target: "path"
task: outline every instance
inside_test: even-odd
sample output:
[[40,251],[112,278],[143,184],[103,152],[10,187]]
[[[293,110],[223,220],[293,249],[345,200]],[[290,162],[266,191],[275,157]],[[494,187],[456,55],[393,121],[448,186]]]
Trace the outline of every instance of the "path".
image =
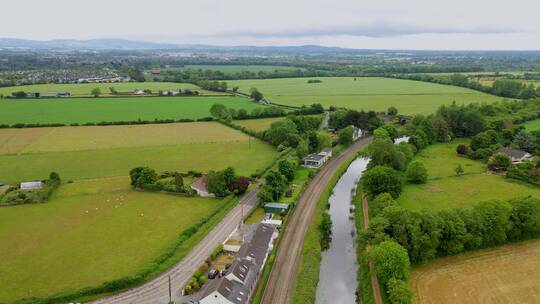
[[358,141],[349,147],[336,157],[331,159],[319,172],[308,185],[299,200],[290,218],[279,246],[277,250],[276,257],[261,303],[266,304],[281,304],[290,303],[295,283],[298,265],[300,261],[304,238],[313,215],[315,208],[317,202],[336,171],[345,161],[362,148],[371,142],[372,138],[363,138]]
[[[377,277],[373,270],[373,265],[371,261],[369,261],[368,264],[371,275],[371,277],[370,275],[374,299],[376,304],[382,304],[383,302],[382,300],[380,288]],[[369,228],[369,209],[367,197],[364,193],[362,196],[362,202],[363,218],[364,228],[367,229]],[[366,251],[369,251],[369,244],[366,249]]]
[[117,295],[91,302],[95,304],[148,304],[161,304],[168,303],[168,278],[170,275],[173,294],[173,300],[180,301],[184,298],[180,295],[181,290],[199,267],[213,251],[219,243],[221,243],[236,229],[243,217],[249,215],[252,209],[256,206],[258,187],[243,196],[238,204],[224,217],[220,223],[216,225],[198,245],[175,266],[157,277],[141,286],[128,290]]

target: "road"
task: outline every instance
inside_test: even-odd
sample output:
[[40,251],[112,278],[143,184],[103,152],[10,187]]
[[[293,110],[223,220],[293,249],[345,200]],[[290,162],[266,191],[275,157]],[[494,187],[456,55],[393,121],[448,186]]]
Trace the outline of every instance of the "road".
[[262,304],[285,304],[291,302],[292,292],[294,288],[298,267],[301,257],[301,253],[306,232],[312,218],[316,204],[334,174],[341,165],[352,155],[371,142],[371,138],[362,138],[349,147],[339,155],[331,160],[323,167],[306,188],[299,200],[293,213],[290,218],[276,254],[276,258],[266,287],[263,295]]
[[256,205],[258,188],[256,188],[243,196],[240,201],[206,237],[186,256],[177,264],[172,268],[150,281],[141,286],[128,290],[117,295],[91,302],[95,304],[149,304],[159,304],[168,303],[168,278],[170,275],[173,294],[173,300],[182,300],[180,292],[193,274],[212,252],[220,242],[221,243],[237,228],[243,217],[247,216]]

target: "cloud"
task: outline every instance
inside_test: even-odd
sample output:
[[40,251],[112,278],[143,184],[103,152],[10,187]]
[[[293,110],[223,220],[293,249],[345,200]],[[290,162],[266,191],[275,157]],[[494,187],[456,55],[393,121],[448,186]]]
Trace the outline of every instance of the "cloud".
[[486,26],[479,27],[451,26],[443,26],[402,24],[391,22],[372,22],[374,23],[361,24],[350,26],[333,26],[315,27],[309,28],[305,27],[270,31],[247,31],[225,32],[221,34],[232,37],[278,38],[292,38],[311,37],[334,36],[347,36],[370,37],[376,38],[385,37],[393,37],[410,35],[429,34],[499,34],[524,33],[525,31],[518,30],[506,27]]

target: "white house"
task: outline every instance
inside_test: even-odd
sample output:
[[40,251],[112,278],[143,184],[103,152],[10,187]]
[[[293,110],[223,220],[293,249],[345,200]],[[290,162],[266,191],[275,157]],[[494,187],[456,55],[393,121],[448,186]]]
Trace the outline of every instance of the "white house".
[[520,150],[507,147],[502,147],[495,152],[500,153],[502,153],[506,155],[510,158],[511,158],[512,163],[521,163],[527,161],[531,161],[534,157],[529,153],[525,151]]
[[325,148],[320,152],[316,154],[311,154],[307,156],[303,159],[304,166],[312,168],[318,168],[320,167],[332,156],[332,152],[331,148]]
[[20,189],[23,190],[32,190],[39,189],[43,188],[44,185],[43,182],[39,181],[33,181],[31,182],[22,182],[20,185]]

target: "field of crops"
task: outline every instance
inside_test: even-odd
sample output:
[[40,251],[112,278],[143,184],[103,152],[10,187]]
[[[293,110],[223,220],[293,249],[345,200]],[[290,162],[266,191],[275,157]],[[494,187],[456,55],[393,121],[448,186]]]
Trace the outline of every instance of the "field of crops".
[[0,100],[0,124],[33,123],[82,123],[108,121],[146,120],[163,119],[196,119],[211,116],[209,110],[213,104],[220,103],[230,108],[251,110],[262,106],[242,97],[222,96],[224,97],[162,97],[80,98],[45,99],[41,100]]
[[340,77],[332,77],[328,78],[319,78],[323,83],[308,83],[309,78],[297,78],[229,81],[229,86],[239,86],[241,91],[248,92],[250,88],[257,87],[267,98],[276,103],[297,106],[319,103],[326,107],[332,106],[345,107],[358,110],[362,109],[367,110],[386,111],[389,106],[395,106],[402,114],[413,114],[417,113],[428,114],[433,113],[440,105],[453,103],[491,102],[502,99],[501,98],[464,88],[407,80],[380,78],[362,78]]
[[71,84],[42,84],[0,88],[0,94],[7,96],[11,95],[11,93],[20,91],[45,93],[49,92],[69,92],[73,96],[77,97],[84,96],[91,96],[92,89],[99,88],[103,95],[111,95],[110,87],[114,87],[118,93],[131,93],[137,89],[149,89],[156,93],[160,90],[182,90],[189,89],[194,91],[198,91],[202,94],[210,94],[214,95],[220,93],[206,91],[193,84],[187,83],[146,82],[127,82],[125,83],[93,83]]
[[205,171],[233,166],[240,174],[249,175],[271,163],[277,154],[272,147],[254,138],[250,138],[239,131],[212,122],[206,123],[186,123],[131,126],[71,127],[21,129],[0,129],[0,168],[0,182],[15,182],[34,179],[43,179],[52,171],[57,171],[65,180],[121,176],[126,176],[131,168],[141,165],[147,165],[159,170],[178,170],[182,171],[193,170]]
[[414,303],[423,304],[439,304],[462,303],[478,304],[491,303],[540,303],[540,275],[537,270],[540,266],[540,241],[535,240],[521,243],[502,246],[496,248],[477,251],[439,259],[426,265],[421,266],[414,271],[411,279],[412,289],[415,294]]
[[[496,199],[504,200],[529,195],[540,198],[540,188],[524,183],[510,180],[502,176],[485,173],[485,165],[479,161],[474,161],[464,157],[457,156],[455,148],[458,144],[465,141],[455,141],[447,144],[435,144],[420,152],[415,159],[425,164],[429,174],[427,183],[419,185],[407,184],[398,200],[400,205],[410,209],[420,210],[424,208],[439,210],[457,207],[468,207],[485,200]],[[460,163],[464,169],[464,175],[456,176],[454,170]]]
[[[44,204],[0,208],[0,280],[2,284],[0,291],[0,302],[9,302],[25,297],[43,297],[62,292],[97,286],[104,282],[132,275],[151,262],[166,249],[181,232],[223,206],[223,202],[217,199],[189,198],[164,194],[138,192],[130,189],[128,177],[80,181],[62,185],[49,202]],[[183,254],[196,244],[197,239],[193,238],[182,250]]]

